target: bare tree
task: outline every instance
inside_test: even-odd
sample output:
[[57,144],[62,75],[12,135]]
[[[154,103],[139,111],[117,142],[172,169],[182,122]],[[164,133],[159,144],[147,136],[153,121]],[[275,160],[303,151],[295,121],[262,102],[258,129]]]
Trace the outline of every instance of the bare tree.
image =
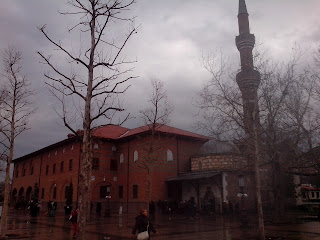
[[[301,66],[300,60],[301,52],[295,48],[289,62],[276,63],[264,54],[255,53],[255,60],[258,69],[261,74],[261,82],[258,92],[260,123],[257,127],[261,152],[260,165],[270,168],[270,188],[263,191],[271,191],[274,197],[274,219],[279,220],[281,215],[283,216],[285,203],[285,183],[286,173],[292,168],[296,168],[299,163],[299,156],[302,152],[311,150],[317,140],[319,128],[319,111],[316,106],[316,99],[313,91],[315,84],[311,70],[305,66]],[[214,54],[203,58],[204,65],[212,74],[212,80],[198,93],[199,99],[198,104],[202,118],[198,125],[202,129],[209,130],[212,136],[240,142],[250,147],[253,143],[245,139],[244,134],[246,130],[243,121],[242,103],[239,91],[234,80],[234,73],[230,70],[230,66],[224,59],[221,54]]]
[[149,106],[145,109],[140,111],[140,116],[144,123],[148,128],[151,133],[151,138],[147,140],[143,149],[146,155],[145,161],[140,162],[139,166],[147,171],[147,202],[150,202],[150,195],[152,186],[151,177],[152,172],[153,168],[153,164],[159,160],[158,153],[163,149],[160,144],[156,144],[157,131],[161,129],[162,126],[169,123],[170,116],[173,110],[173,106],[169,101],[163,82],[157,79],[154,79],[151,81],[152,85],[152,93],[148,96],[148,100]]
[[[69,33],[78,29],[82,39],[89,39],[87,47],[83,42],[77,51],[69,48],[58,40],[56,40],[47,33],[45,25],[39,28],[47,40],[67,58],[71,71],[63,70],[62,66],[57,67],[50,55],[38,52],[45,64],[49,65],[54,74],[45,74],[48,80],[47,83],[53,94],[57,97],[61,104],[62,110],[60,113],[66,127],[74,133],[78,135],[76,124],[77,120],[81,119],[83,131],[81,131],[82,143],[82,153],[80,167],[78,195],[78,205],[80,210],[79,227],[79,239],[86,239],[85,235],[86,231],[86,216],[90,208],[90,180],[92,168],[92,151],[91,136],[94,123],[101,118],[112,120],[116,112],[120,112],[124,110],[118,97],[125,92],[129,86],[128,81],[136,77],[130,76],[133,61],[127,59],[123,56],[123,52],[130,38],[136,33],[137,29],[133,26],[134,18],[128,16],[127,12],[135,0],[71,0],[67,2],[74,9],[73,12],[63,12],[62,15],[66,15],[79,16],[79,22],[73,27],[69,29]],[[124,24],[128,22],[132,25],[122,39],[118,35],[116,40],[112,37],[115,32],[118,34],[117,24]],[[76,109],[73,104],[77,102],[81,103]],[[72,102],[72,107],[67,104]]]
[[12,47],[8,47],[2,54],[3,66],[3,70],[1,76],[4,84],[1,87],[2,94],[0,112],[0,135],[1,137],[0,142],[2,151],[1,152],[1,158],[5,160],[6,168],[4,197],[4,201],[1,222],[1,236],[5,236],[6,232],[6,225],[8,208],[10,185],[10,169],[14,154],[15,142],[16,138],[23,132],[29,129],[28,126],[28,121],[31,115],[36,110],[30,101],[30,97],[34,95],[34,91],[30,89],[30,84],[26,76],[21,73],[21,59],[22,57],[21,52]]

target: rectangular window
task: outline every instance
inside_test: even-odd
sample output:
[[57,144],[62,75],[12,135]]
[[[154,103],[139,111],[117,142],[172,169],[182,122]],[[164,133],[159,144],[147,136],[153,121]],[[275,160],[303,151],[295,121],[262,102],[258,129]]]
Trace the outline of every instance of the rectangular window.
[[133,198],[136,199],[138,198],[138,185],[133,185]]
[[64,170],[64,162],[63,160],[60,164],[60,172],[63,172]]
[[16,178],[20,177],[19,176],[19,170],[17,168],[16,173]]
[[53,174],[57,173],[56,172],[56,164],[53,164]]
[[73,159],[70,159],[69,162],[69,171],[72,171],[73,163]]
[[115,159],[111,159],[110,164],[110,170],[113,171],[117,171],[117,160]]
[[105,197],[110,195],[111,187],[112,186],[109,185],[105,186],[100,186],[100,198],[105,198]]
[[44,190],[45,192],[44,188],[42,188],[41,195],[41,199],[44,199]]
[[24,167],[23,171],[22,176],[25,176],[26,172],[26,169]]
[[57,193],[56,189],[57,191],[56,187],[54,187],[53,192],[53,199],[56,199],[56,194]]
[[65,199],[67,199],[69,194],[69,188],[71,187],[67,186],[65,188]]
[[33,175],[34,167],[33,169],[33,165],[30,170],[30,175]]
[[49,165],[47,165],[46,168],[46,175],[48,175],[49,171]]
[[93,158],[92,163],[92,170],[99,170],[99,158]]
[[119,200],[120,199],[124,198],[123,197],[123,187],[121,184],[118,189]]

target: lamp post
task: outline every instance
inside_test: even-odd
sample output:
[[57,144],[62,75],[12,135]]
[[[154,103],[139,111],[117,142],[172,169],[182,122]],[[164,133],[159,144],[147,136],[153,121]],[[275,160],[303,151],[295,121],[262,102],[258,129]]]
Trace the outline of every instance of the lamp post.
[[241,226],[243,227],[247,226],[248,222],[248,220],[247,213],[245,208],[244,199],[248,197],[248,194],[244,192],[244,187],[245,185],[244,178],[241,174],[241,176],[239,176],[239,181],[238,183],[240,191],[237,195],[240,199],[241,197],[241,203],[240,218]]

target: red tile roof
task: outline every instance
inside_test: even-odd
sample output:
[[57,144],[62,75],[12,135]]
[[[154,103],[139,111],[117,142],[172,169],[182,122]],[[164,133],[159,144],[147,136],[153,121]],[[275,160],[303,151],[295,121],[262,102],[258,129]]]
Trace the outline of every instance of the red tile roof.
[[128,131],[129,129],[116,125],[106,125],[97,128],[93,130],[93,136],[101,138],[116,139],[117,139],[122,135]]
[[[151,130],[151,125],[147,125],[133,129],[131,130],[120,126],[112,125],[106,125],[104,126],[98,127],[98,128],[94,130],[93,135],[97,137],[112,139],[122,139]],[[176,128],[165,125],[158,125],[157,124],[156,129],[157,132],[173,134],[183,136],[201,139],[206,140],[210,138],[208,137]]]

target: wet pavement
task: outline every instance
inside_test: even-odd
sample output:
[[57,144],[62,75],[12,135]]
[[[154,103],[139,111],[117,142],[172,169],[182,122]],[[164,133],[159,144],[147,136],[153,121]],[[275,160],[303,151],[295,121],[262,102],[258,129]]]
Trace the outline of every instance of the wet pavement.
[[[219,240],[253,240],[257,239],[257,231],[256,220],[251,216],[250,223],[246,228],[241,227],[238,217],[234,216],[199,216],[194,219],[187,219],[182,216],[175,216],[170,218],[166,215],[158,215],[154,223],[157,233],[154,237],[152,234],[152,240],[196,240],[210,240],[214,239]],[[28,212],[18,211],[11,211],[8,220],[7,233],[10,239],[32,239],[39,240],[72,239],[72,231],[70,221],[63,215],[59,215],[52,217],[41,215],[37,217],[28,216]],[[101,217],[99,220],[93,215],[87,225],[87,239],[94,240],[118,240],[131,239],[131,232],[134,222],[134,215],[129,215],[125,214],[121,216],[115,215],[108,218]],[[316,221],[300,221],[300,223],[290,223],[277,225],[265,224],[266,240],[320,240],[320,222]]]

